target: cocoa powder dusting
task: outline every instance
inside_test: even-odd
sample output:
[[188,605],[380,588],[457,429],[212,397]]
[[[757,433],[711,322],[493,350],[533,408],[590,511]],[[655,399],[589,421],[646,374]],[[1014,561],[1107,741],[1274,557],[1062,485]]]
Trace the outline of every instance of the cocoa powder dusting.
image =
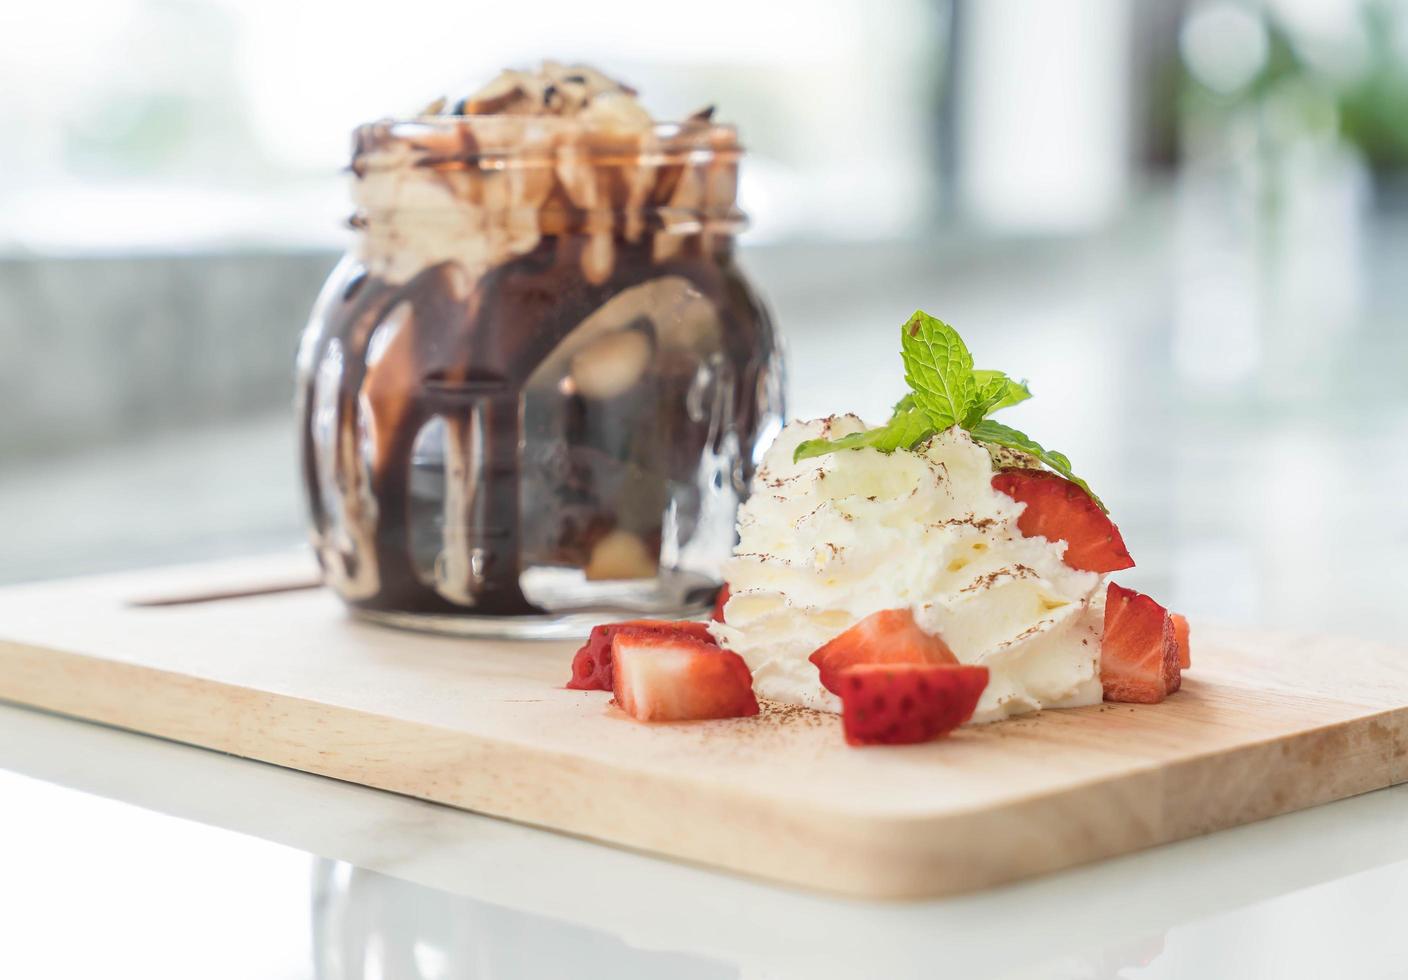
[[758,700],[760,710],[757,721],[761,724],[779,728],[792,727],[803,727],[814,728],[839,724],[839,716],[803,706],[764,699]]

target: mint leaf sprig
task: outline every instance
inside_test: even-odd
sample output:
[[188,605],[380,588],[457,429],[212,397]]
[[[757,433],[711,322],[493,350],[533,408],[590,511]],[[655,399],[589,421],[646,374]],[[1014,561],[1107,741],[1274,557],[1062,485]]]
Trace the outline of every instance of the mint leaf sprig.
[[1102,509],[1107,510],[1085,481],[1075,475],[1066,455],[1046,449],[1023,433],[989,418],[992,414],[1033,397],[1025,382],[1012,379],[1000,371],[974,369],[972,356],[959,334],[948,324],[924,312],[916,311],[902,327],[902,358],[910,391],[895,407],[886,425],[832,440],[820,439],[803,441],[793,453],[796,461],[842,450],[872,448],[887,453],[916,446],[938,432],[959,424],[977,441],[1028,455],[1081,487]]
[[973,358],[958,333],[942,321],[917,311],[907,323],[902,333],[902,358],[905,369],[905,379],[911,390],[915,406],[925,413],[937,429],[947,428],[962,421],[976,398],[978,381],[974,378]]
[[794,454],[794,461],[827,454],[844,449],[873,448],[888,453],[898,449],[908,449],[932,435],[935,430],[928,417],[918,408],[910,407],[902,410],[897,410],[886,425],[876,428],[843,436],[835,440],[817,439],[805,441],[798,446]]

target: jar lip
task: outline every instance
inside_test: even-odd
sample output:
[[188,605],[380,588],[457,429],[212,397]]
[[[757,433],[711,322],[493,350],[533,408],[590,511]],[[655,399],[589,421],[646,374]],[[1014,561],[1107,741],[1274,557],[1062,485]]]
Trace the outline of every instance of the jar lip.
[[429,116],[383,119],[359,125],[353,132],[352,170],[356,173],[406,166],[499,169],[508,167],[553,165],[562,156],[579,156],[601,165],[664,164],[676,162],[737,159],[743,152],[735,125],[702,121],[662,122],[639,128],[626,128],[605,122],[553,116],[485,115],[481,116]]
[[355,131],[388,128],[398,131],[408,131],[412,128],[427,131],[457,131],[465,129],[508,130],[538,129],[563,132],[588,132],[630,138],[649,132],[661,138],[672,138],[683,135],[695,136],[708,134],[721,135],[736,139],[738,130],[735,124],[700,120],[658,121],[647,127],[624,127],[597,120],[566,116],[489,114],[479,115],[435,115],[385,117],[356,126]]
[[735,235],[746,229],[749,222],[747,215],[730,200],[725,203],[698,206],[654,205],[585,208],[568,206],[472,207],[451,208],[428,206],[413,207],[395,206],[357,208],[346,222],[352,231],[365,232],[395,221],[479,227],[490,225],[502,227],[549,226],[559,235],[590,235],[608,228],[622,228],[636,221],[643,232],[689,235],[707,232],[722,235]]

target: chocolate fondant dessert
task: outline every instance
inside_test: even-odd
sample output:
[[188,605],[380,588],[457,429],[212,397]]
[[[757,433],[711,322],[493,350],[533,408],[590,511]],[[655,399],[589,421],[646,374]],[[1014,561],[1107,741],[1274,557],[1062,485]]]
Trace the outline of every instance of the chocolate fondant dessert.
[[313,541],[329,583],[357,609],[380,612],[543,617],[589,608],[669,613],[709,599],[733,540],[733,520],[759,454],[781,425],[780,362],[770,318],[734,262],[734,235],[743,221],[734,201],[740,150],[735,132],[700,113],[680,124],[654,125],[628,89],[587,68],[548,64],[538,73],[506,72],[474,97],[436,102],[414,119],[372,123],[356,131],[352,164],[356,246],[334,273],[318,302],[300,351],[300,423]]

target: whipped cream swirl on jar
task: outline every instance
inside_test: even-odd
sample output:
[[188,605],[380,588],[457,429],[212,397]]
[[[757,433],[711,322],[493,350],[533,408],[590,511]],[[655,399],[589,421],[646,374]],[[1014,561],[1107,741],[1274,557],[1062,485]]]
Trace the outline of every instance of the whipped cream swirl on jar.
[[441,96],[420,111],[419,116],[543,116],[568,117],[624,129],[647,129],[653,125],[652,117],[639,101],[637,90],[587,65],[561,63],[547,59],[537,70],[506,69],[474,93],[457,100]]
[[492,268],[533,251],[545,237],[584,233],[591,243],[580,258],[584,279],[596,286],[611,277],[618,239],[650,242],[655,261],[669,261],[680,251],[679,235],[699,228],[710,241],[716,232],[739,231],[743,216],[735,206],[739,144],[733,128],[712,124],[712,106],[676,123],[656,123],[638,100],[636,90],[586,66],[546,62],[536,71],[505,70],[476,94],[457,99],[439,98],[408,120],[383,120],[359,127],[354,135],[351,191],[358,258],[383,281],[404,284],[426,269],[449,261],[459,266],[467,289]]
[[960,427],[940,432],[912,451],[844,450],[794,463],[794,448],[806,439],[839,437],[869,428],[859,418],[849,415],[789,424],[768,451],[739,517],[739,542],[724,572],[732,594],[715,634],[723,646],[740,654],[751,668],[759,697],[837,712],[840,700],[823,688],[809,654],[864,617],[883,609],[910,608],[921,628],[941,636],[961,662],[988,666],[991,678],[972,721],[985,722],[1040,709],[1100,703],[1100,646],[1105,575],[1073,569],[1062,561],[1066,543],[1022,535],[1015,524],[1024,506],[992,488],[993,458]]

